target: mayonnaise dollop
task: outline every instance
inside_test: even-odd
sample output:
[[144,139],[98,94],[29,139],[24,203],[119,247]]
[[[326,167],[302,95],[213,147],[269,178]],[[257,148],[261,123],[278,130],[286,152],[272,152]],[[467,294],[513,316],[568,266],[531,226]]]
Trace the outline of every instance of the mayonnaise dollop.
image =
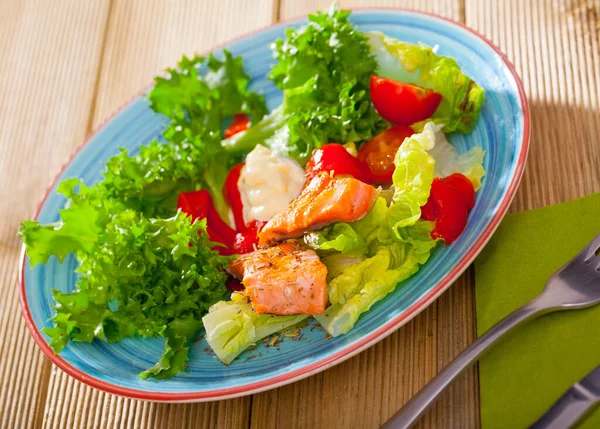
[[258,144],[253,151],[248,154],[238,182],[238,187],[242,198],[244,222],[248,223],[253,220],[267,221],[277,214],[282,213],[300,193],[304,184],[305,174],[304,170],[296,161],[276,156],[267,148]]

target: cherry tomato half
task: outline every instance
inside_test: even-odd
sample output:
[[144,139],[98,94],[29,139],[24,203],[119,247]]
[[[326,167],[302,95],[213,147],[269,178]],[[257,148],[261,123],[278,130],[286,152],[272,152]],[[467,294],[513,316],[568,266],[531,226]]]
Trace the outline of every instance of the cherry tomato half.
[[442,100],[442,96],[432,90],[409,84],[403,83],[373,75],[370,80],[370,95],[374,106],[378,113],[385,119],[397,125],[409,125],[426,119],[432,116]]
[[391,183],[393,173],[395,169],[394,160],[397,151],[406,138],[411,136],[414,132],[410,127],[403,125],[396,125],[384,131],[364,144],[359,151],[357,158],[369,171],[374,182],[379,183]]
[[342,145],[334,143],[329,143],[314,150],[306,166],[306,176],[307,182],[319,173],[323,171],[329,172],[332,171],[334,175],[349,175],[370,185],[371,179],[367,170],[361,166],[360,162],[347,151]]

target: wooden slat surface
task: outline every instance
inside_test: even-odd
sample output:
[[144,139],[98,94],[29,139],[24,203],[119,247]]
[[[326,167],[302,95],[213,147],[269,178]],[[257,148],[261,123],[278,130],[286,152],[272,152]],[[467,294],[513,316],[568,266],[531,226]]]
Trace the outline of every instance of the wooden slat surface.
[[0,3],[0,158],[0,198],[2,205],[0,226],[0,428],[39,427],[45,411],[43,406],[46,395],[51,364],[43,356],[27,332],[18,304],[17,271],[20,243],[16,235],[19,221],[31,216],[40,197],[72,150],[84,140],[91,107],[103,40],[107,24],[108,1],[103,0],[42,2],[5,0]]
[[[19,221],[31,216],[38,198],[69,155],[91,129],[149,82],[156,73],[174,64],[181,54],[199,52],[239,34],[284,18],[301,15],[329,5],[327,0],[260,0],[251,2],[230,0],[175,1],[161,0],[55,0],[51,2],[0,0],[0,196],[3,202],[0,225],[0,428],[57,427],[189,428],[204,427],[269,428],[378,427],[475,337],[473,279],[470,271],[418,317],[390,337],[352,359],[318,375],[279,389],[240,399],[204,404],[169,405],[127,400],[96,391],[66,376],[46,361],[27,333],[18,305],[17,268],[20,244],[15,235]],[[463,22],[488,37],[508,55],[522,77],[532,106],[532,144],[527,171],[510,211],[517,211],[558,202],[600,191],[600,101],[600,2],[596,0],[502,0],[492,4],[479,0],[345,0],[341,6],[399,6],[430,11]],[[464,428],[479,427],[477,371],[471,370],[451,388],[419,425],[423,427]]]
[[599,44],[600,22],[600,0],[569,0],[560,2],[534,1],[499,1],[496,7],[478,7],[479,1],[468,0],[465,8],[467,25],[484,34],[502,49],[514,63],[523,81],[531,107],[532,131],[531,147],[527,167],[511,211],[519,211],[565,201],[600,191],[600,144],[598,139],[600,128],[600,53]]

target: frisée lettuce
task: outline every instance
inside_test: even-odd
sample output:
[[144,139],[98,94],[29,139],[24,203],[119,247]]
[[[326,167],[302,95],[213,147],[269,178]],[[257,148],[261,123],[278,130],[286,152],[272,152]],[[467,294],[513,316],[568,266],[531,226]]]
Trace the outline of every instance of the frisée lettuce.
[[[138,335],[142,337],[163,337],[165,341],[163,354],[154,366],[141,373],[140,377],[168,378],[184,370],[188,357],[189,343],[202,327],[201,318],[211,305],[224,297],[227,290],[225,286],[226,275],[220,267],[229,261],[209,248],[205,220],[192,223],[182,212],[168,219],[148,219],[136,211],[124,209],[113,215],[109,212],[113,207],[92,208],[95,201],[85,198],[81,202],[68,186],[60,190],[74,198],[74,205],[61,211],[62,223],[42,226],[35,222],[23,222],[20,234],[27,248],[31,264],[45,263],[52,254],[62,260],[68,253],[75,253],[80,264],[77,270],[80,274],[75,291],[69,294],[53,289],[55,314],[52,318],[53,327],[42,330],[50,337],[50,345],[57,354],[71,341],[90,343],[96,338],[110,343]],[[90,189],[81,189],[84,194]]]
[[168,69],[168,76],[158,78],[148,97],[154,110],[170,118],[171,122],[163,134],[165,142],[155,140],[131,156],[124,150],[108,160],[103,180],[89,187],[76,178],[64,180],[57,189],[69,200],[65,209],[60,210],[60,222],[43,226],[37,221],[23,221],[20,231],[31,265],[45,264],[52,254],[60,261],[73,252],[79,263],[80,278],[73,293],[53,291],[56,303],[53,327],[44,329],[56,354],[70,341],[90,342],[96,338],[112,342],[135,336],[165,338],[164,350],[156,365],[141,373],[139,377],[168,378],[186,369],[189,345],[202,327],[201,319],[211,305],[226,297],[226,274],[223,270],[230,260],[211,250],[205,219],[194,223],[184,213],[178,212],[176,202],[179,192],[207,188],[214,197],[215,206],[224,214],[229,210],[222,193],[223,183],[232,162],[237,161],[221,147],[221,131],[226,117],[243,111],[258,121],[266,110],[262,96],[247,90],[249,78],[244,72],[241,60],[225,51],[223,61],[213,56],[182,59],[178,69]]
[[367,36],[348,21],[349,11],[343,11],[335,3],[327,11],[309,15],[307,25],[299,29],[291,28],[287,30],[285,39],[280,39],[271,45],[277,63],[268,77],[283,91],[283,105],[244,132],[224,141],[223,145],[232,153],[251,150],[256,144],[265,144],[277,155],[294,159],[304,164],[314,149],[328,142],[343,143],[365,141],[387,128],[387,123],[379,115],[370,102],[369,87],[369,77],[377,71],[377,64],[372,55]]

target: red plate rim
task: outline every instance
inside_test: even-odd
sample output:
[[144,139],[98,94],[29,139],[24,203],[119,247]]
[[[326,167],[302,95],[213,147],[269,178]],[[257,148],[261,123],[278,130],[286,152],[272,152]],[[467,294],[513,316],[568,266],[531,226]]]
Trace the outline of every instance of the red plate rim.
[[[430,304],[454,282],[459,275],[463,273],[486,244],[504,216],[514,196],[523,174],[529,149],[530,137],[530,111],[522,82],[513,65],[501,51],[485,37],[461,23],[435,14],[406,8],[384,7],[358,7],[350,10],[365,11],[391,10],[415,13],[440,19],[455,25],[478,37],[493,49],[503,60],[516,82],[524,118],[524,126],[521,152],[517,164],[515,173],[511,180],[505,197],[488,225],[468,252],[454,268],[429,291],[412,305],[403,313],[352,345],[328,357],[291,372],[262,381],[236,387],[202,392],[176,393],[150,392],[120,387],[94,378],[75,368],[59,356],[54,353],[35,326],[25,295],[24,275],[25,263],[25,246],[22,250],[19,274],[21,310],[28,328],[35,341],[49,359],[62,370],[76,379],[90,386],[109,393],[129,398],[160,402],[198,402],[225,399],[252,394],[271,389],[300,380],[329,368],[361,352],[391,334],[418,314]],[[38,217],[40,211],[50,192],[67,166],[94,135],[127,105],[146,91],[153,84],[150,84],[117,109],[92,131],[81,145],[77,148],[46,190],[42,199],[36,208],[34,219]],[[304,17],[304,15],[262,27],[215,46],[210,51],[274,26],[283,25]]]

